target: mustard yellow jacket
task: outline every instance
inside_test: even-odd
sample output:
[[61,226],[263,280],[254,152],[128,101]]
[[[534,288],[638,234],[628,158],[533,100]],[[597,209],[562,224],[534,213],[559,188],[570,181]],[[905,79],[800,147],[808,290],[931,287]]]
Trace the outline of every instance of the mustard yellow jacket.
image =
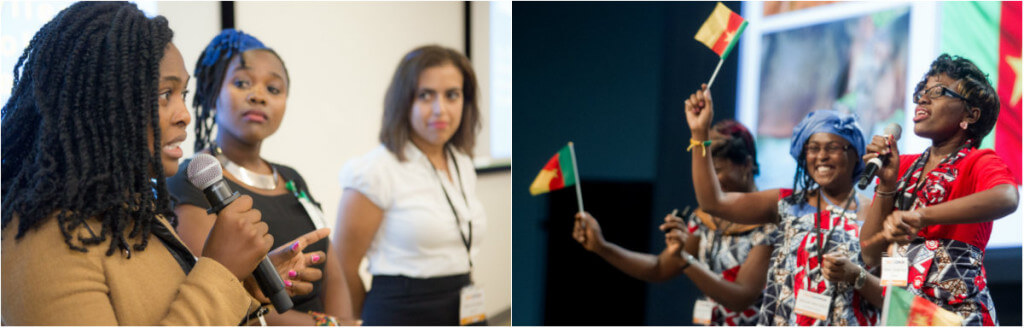
[[[142,251],[132,251],[129,259],[122,251],[106,257],[109,241],[88,247],[86,253],[70,249],[65,243],[55,217],[51,217],[34,229],[29,231],[20,239],[15,239],[17,218],[2,230],[2,268],[2,318],[6,325],[236,325],[260,305],[247,293],[242,284],[228,269],[211,258],[200,258],[187,276],[165,245],[155,236],[151,236],[146,249]],[[100,226],[96,220],[89,220],[93,231],[100,232]],[[161,217],[157,221],[173,233],[174,229]]]

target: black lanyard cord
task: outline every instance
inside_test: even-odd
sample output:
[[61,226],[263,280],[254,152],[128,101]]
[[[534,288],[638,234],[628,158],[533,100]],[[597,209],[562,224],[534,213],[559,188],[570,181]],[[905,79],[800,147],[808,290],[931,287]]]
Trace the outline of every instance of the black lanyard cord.
[[[469,230],[468,233],[468,238],[461,228],[458,214],[443,183],[436,167],[434,167],[432,162],[430,162],[432,168],[435,175],[438,179],[439,184],[449,205],[455,219],[456,226],[467,252],[467,256],[470,269],[473,267],[471,255],[471,248],[473,233],[472,222],[471,220],[467,220]],[[465,194],[465,189],[461,179],[461,173],[457,162],[453,154],[449,152],[450,157],[455,168],[460,189],[460,192],[466,204],[467,209],[469,209],[468,199]]]

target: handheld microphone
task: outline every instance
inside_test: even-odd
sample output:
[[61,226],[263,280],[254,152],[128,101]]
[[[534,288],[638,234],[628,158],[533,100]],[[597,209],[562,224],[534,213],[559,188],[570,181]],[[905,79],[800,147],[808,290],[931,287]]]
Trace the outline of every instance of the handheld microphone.
[[[208,214],[215,214],[239,197],[238,192],[233,191],[223,178],[223,174],[219,163],[216,158],[208,154],[196,154],[187,168],[187,175],[190,182],[204,193],[211,206],[208,210]],[[269,259],[265,256],[259,264],[253,274],[263,294],[268,297],[278,313],[283,313],[293,307],[293,302],[285,290],[284,285],[274,266]]]
[[[863,190],[865,189],[870,182],[871,178],[875,176],[877,172],[884,164],[883,160],[879,157],[875,157],[868,161],[858,183],[858,187]],[[896,123],[891,123],[884,129],[884,133],[888,136],[892,136],[894,142],[899,140],[901,135],[902,129],[900,125]]]

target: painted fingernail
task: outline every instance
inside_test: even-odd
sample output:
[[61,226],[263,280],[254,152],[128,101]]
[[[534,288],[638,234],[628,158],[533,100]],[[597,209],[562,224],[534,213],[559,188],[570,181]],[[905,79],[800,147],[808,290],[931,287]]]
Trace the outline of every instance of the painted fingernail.
[[295,242],[291,247],[292,250],[295,251],[293,250],[298,250],[299,246],[299,242]]
[[291,278],[295,278],[297,276],[297,272],[293,270],[289,270],[288,275]]
[[287,281],[286,279],[285,284],[288,287],[292,287],[293,285],[292,281],[288,280]]
[[311,257],[312,262],[318,262],[320,260],[320,256],[315,254]]

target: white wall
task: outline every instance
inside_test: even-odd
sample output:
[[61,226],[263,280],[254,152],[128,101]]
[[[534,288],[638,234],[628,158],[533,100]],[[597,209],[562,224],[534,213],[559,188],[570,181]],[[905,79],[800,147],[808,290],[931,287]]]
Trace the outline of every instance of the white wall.
[[[292,77],[285,119],[276,134],[264,142],[261,155],[268,160],[288,165],[299,171],[306,180],[314,197],[321,202],[329,224],[333,227],[341,192],[336,175],[344,162],[367,152],[378,145],[377,137],[381,121],[384,93],[401,56],[419,45],[436,44],[464,51],[464,11],[462,2],[393,2],[371,3],[300,2],[235,2],[236,28],[254,35],[281,55]],[[511,177],[508,171],[479,176],[478,195],[486,207],[489,228],[475,275],[477,282],[485,289],[487,311],[491,316],[511,307]],[[158,2],[158,12],[168,18],[175,33],[174,42],[184,56],[187,68],[191,73],[200,51],[220,29],[220,4],[215,2]],[[474,34],[487,35],[486,24],[487,14],[478,9],[474,13]],[[486,127],[487,104],[485,95],[480,102]],[[478,74],[486,78],[486,65],[475,63]],[[186,156],[191,156],[193,135],[185,143]],[[474,59],[485,55],[474,46]],[[485,134],[478,136],[478,144],[486,145]],[[478,2],[474,7],[487,7]]]

